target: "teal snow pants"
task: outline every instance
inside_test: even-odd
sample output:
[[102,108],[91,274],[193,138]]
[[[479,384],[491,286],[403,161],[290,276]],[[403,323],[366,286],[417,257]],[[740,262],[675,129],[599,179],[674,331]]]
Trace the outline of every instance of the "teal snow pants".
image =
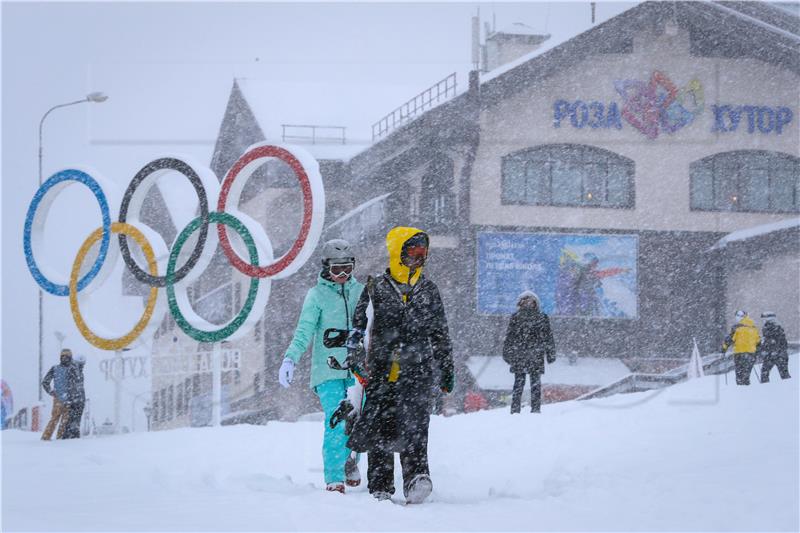
[[320,400],[324,413],[324,421],[325,429],[322,448],[324,468],[324,478],[326,483],[345,482],[345,463],[350,453],[350,449],[346,447],[348,438],[345,434],[345,423],[339,423],[334,429],[330,429],[329,419],[337,408],[342,400],[346,398],[347,388],[352,380],[336,379],[322,382],[314,388]]

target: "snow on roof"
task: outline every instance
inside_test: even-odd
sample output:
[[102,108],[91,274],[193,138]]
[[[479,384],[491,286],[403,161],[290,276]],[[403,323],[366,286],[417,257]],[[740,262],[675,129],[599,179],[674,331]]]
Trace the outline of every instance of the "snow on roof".
[[[487,82],[511,70],[516,67],[529,61],[559,46],[585,32],[593,29],[597,27],[587,23],[581,24],[576,20],[573,31],[553,35],[538,48],[481,76],[481,83]],[[635,4],[627,9],[617,14],[614,18],[634,8],[638,4]]]
[[[549,384],[600,386],[612,383],[631,373],[627,366],[618,359],[584,357],[578,358],[576,365],[570,365],[566,357],[558,357],[555,363],[547,365],[545,373],[542,377],[542,383]],[[509,371],[509,367],[500,356],[472,356],[467,359],[467,366],[481,388],[488,390],[512,390],[514,375]]]
[[716,2],[704,2],[704,3],[738,18],[742,19],[756,25],[787,38],[795,42],[800,42],[800,35],[799,35],[778,27],[763,20],[749,15],[742,12],[720,4]]
[[521,22],[515,22],[511,24],[493,32],[492,35],[498,34],[515,35],[546,36],[546,32],[541,32],[526,24]]
[[800,217],[783,220],[778,222],[760,225],[735,231],[725,236],[712,246],[710,250],[722,249],[732,242],[746,240],[755,237],[778,231],[795,227],[800,227]]

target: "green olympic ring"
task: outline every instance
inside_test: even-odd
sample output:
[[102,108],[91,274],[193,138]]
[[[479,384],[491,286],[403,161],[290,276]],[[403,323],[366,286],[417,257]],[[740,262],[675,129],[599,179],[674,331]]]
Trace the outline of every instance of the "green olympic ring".
[[[182,313],[175,294],[174,282],[176,265],[180,251],[187,240],[205,221],[202,216],[196,218],[184,228],[177,238],[171,251],[169,258],[166,277],[166,286],[169,308],[178,326],[191,338],[200,342],[214,342],[223,340],[233,334],[247,318],[254,304],[259,284],[259,278],[250,278],[250,285],[247,298],[239,314],[228,324],[222,328],[215,331],[206,331],[192,326]],[[229,213],[211,212],[208,216],[208,222],[222,224],[231,228],[241,236],[247,248],[251,264],[257,265],[259,260],[255,242],[250,232],[243,223]]]

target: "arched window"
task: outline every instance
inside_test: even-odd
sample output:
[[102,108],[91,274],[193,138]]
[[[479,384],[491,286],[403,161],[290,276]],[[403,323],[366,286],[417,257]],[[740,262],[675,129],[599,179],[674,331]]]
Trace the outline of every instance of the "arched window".
[[800,211],[800,158],[781,153],[762,150],[742,150],[721,153],[693,162],[690,167],[691,190],[690,201],[691,209],[696,210],[764,212],[781,213],[795,213]]
[[633,161],[615,153],[591,146],[567,144],[551,144],[528,149],[505,156],[502,161],[502,203],[507,204],[632,208],[634,204],[634,184],[635,166]]

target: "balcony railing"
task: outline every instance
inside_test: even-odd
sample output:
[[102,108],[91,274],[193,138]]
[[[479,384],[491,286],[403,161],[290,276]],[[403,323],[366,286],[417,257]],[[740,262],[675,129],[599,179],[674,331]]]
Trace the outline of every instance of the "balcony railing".
[[456,74],[455,72],[414,97],[391,112],[372,125],[372,138],[374,142],[396,128],[409,121],[426,110],[456,94]]
[[341,126],[304,125],[282,124],[282,140],[286,142],[297,141],[314,144],[346,144],[346,128]]

